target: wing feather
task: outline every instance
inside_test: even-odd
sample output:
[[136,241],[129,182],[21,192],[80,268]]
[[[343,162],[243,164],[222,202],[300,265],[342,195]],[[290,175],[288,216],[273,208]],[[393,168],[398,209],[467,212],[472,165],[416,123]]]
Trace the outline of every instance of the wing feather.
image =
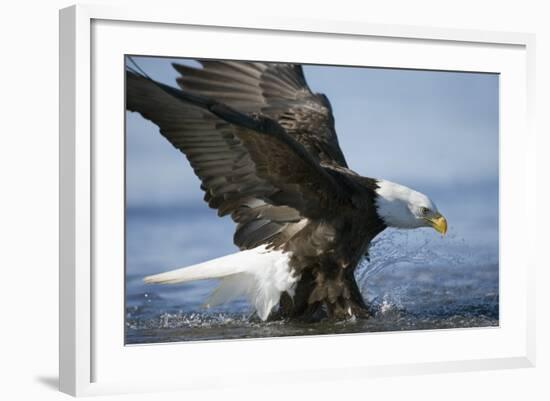
[[[147,78],[128,71],[126,76],[127,100],[127,110],[138,112],[159,126],[161,134],[187,157],[195,173],[201,180],[201,187],[205,192],[205,201],[222,216],[229,214],[237,224],[234,241],[242,249],[273,243],[287,230],[286,237],[295,224],[304,219],[318,216],[334,209],[334,203],[339,201],[339,187],[329,172],[325,171],[303,146],[286,133],[278,123],[266,118],[255,118],[237,111],[221,103],[196,95],[186,98],[187,94],[174,88],[164,86]],[[236,70],[247,70],[238,64],[222,67]]]
[[301,65],[281,63],[259,63],[251,62],[199,60],[203,68],[196,68],[174,63],[174,68],[182,75],[176,80],[183,90],[215,99],[231,107],[247,113],[259,113],[275,120],[284,127],[287,133],[292,136],[306,148],[311,155],[326,164],[334,164],[344,167],[348,167],[338,142],[331,105],[326,96],[313,93],[306,82]]

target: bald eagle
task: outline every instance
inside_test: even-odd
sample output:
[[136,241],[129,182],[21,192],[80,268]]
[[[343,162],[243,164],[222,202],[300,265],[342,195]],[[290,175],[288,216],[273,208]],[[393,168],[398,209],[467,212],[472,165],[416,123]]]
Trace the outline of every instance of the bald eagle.
[[354,272],[362,258],[367,256],[371,240],[388,227],[407,229],[430,227],[444,235],[448,224],[430,197],[405,186],[385,180],[361,176],[349,168],[338,142],[331,106],[325,95],[312,92],[306,81],[301,65],[295,64],[200,60],[201,68],[172,64],[179,74],[176,88],[153,80],[140,69],[128,66],[126,72],[126,107],[156,124],[165,138],[185,155],[200,181],[206,203],[221,216],[229,215],[236,224],[233,241],[240,251],[235,254],[144,278],[144,282],[169,284],[208,279],[219,279],[219,285],[205,302],[208,307],[240,297],[246,297],[260,319],[281,318],[315,321],[325,318],[340,319],[369,316],[368,308],[355,281]]

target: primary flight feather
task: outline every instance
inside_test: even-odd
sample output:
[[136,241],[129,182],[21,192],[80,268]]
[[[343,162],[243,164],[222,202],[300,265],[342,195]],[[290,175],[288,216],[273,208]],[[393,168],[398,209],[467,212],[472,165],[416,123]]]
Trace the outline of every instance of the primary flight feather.
[[293,64],[200,60],[201,69],[174,63],[174,67],[181,75],[177,80],[179,88],[162,84],[132,69],[126,71],[126,107],[155,123],[164,137],[187,157],[205,192],[204,200],[222,216],[229,215],[237,225],[233,241],[240,251],[232,255],[145,278],[146,283],[176,283],[213,278],[220,279],[220,285],[204,304],[210,306],[242,296],[248,299],[262,320],[275,316],[316,321],[325,317],[337,319],[368,315],[367,308],[354,277],[355,268],[368,251],[371,240],[389,226],[405,229],[431,227],[444,235],[448,224],[428,196],[401,185],[383,180],[361,176],[349,169],[339,145],[330,104],[326,96],[313,93],[307,85],[301,65]]

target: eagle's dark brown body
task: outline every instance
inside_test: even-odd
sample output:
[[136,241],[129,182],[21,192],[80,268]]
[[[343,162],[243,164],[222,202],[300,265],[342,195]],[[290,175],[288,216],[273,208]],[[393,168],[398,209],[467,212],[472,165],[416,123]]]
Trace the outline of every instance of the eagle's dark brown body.
[[[292,252],[291,265],[301,276],[294,296],[283,295],[280,311],[283,316],[294,317],[309,320],[315,320],[326,315],[338,319],[351,316],[367,316],[367,307],[355,280],[354,273],[359,262],[368,252],[368,247],[372,239],[387,227],[374,211],[374,207],[369,200],[374,198],[374,192],[368,196],[361,197],[361,202],[341,208],[335,213],[326,215],[323,219],[310,221],[306,227],[284,245],[284,249]],[[359,182],[366,193],[374,190],[375,181]]]
[[326,315],[336,318],[365,315],[368,310],[354,278],[355,268],[368,251],[371,240],[387,227],[375,211],[377,180],[359,176],[349,169],[338,143],[330,105],[325,96],[312,93],[306,83],[300,65],[237,62],[202,61],[202,69],[179,65],[173,65],[182,74],[178,80],[181,90],[160,84],[134,71],[127,71],[127,109],[138,112],[159,126],[163,135],[177,148],[185,154],[202,183],[206,202],[222,216],[230,215],[237,224],[233,242],[242,250],[255,248],[261,245],[291,253],[290,265],[299,279],[294,297],[282,295],[279,311],[280,316],[305,319],[316,319]]

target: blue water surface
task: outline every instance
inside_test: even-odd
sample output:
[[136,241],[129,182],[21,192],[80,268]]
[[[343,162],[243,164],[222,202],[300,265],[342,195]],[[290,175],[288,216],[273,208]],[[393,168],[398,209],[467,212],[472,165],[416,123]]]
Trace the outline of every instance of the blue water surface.
[[[167,207],[127,208],[126,297],[126,340],[127,344],[180,341],[345,333],[499,326],[498,205],[488,206],[487,187],[493,185],[493,191],[499,192],[497,183],[458,188],[461,192],[469,195],[458,200],[452,198],[439,200],[449,221],[449,234],[443,238],[430,228],[408,231],[389,229],[376,238],[372,244],[370,261],[364,260],[357,270],[356,276],[363,294],[373,310],[373,318],[338,323],[324,322],[309,324],[290,322],[261,322],[256,318],[244,299],[211,309],[206,309],[201,305],[217,283],[212,280],[165,286],[143,284],[143,276],[200,262],[237,251],[231,241],[234,226],[230,218],[221,219],[204,204],[189,207],[179,206]],[[460,233],[470,233],[466,238]]]

